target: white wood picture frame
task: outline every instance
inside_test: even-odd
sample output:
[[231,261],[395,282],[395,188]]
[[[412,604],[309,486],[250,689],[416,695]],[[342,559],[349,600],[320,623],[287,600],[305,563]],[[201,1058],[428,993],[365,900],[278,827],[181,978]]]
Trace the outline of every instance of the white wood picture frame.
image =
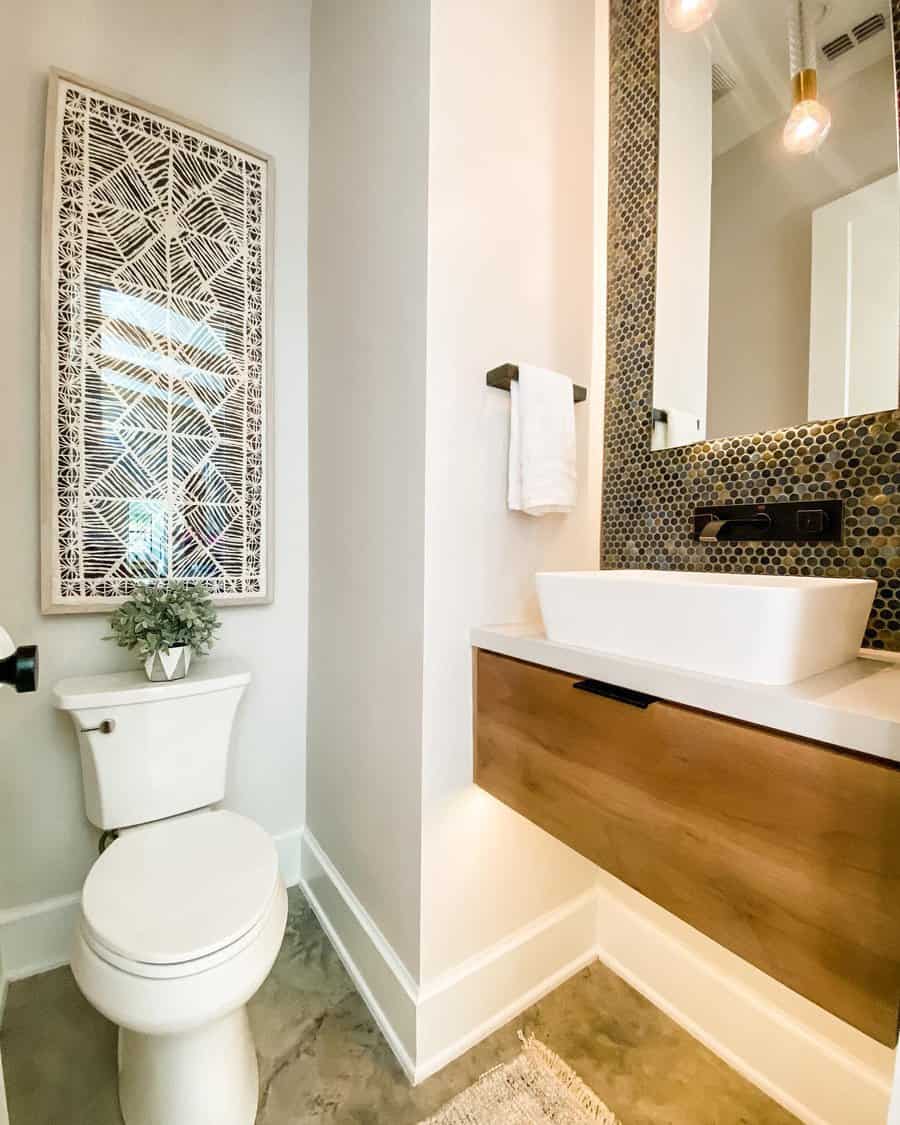
[[206,584],[218,604],[252,604],[272,601],[272,436],[271,308],[273,167],[270,156],[153,106],[55,69],[49,80],[44,170],[41,348],[42,607],[45,613],[107,612],[140,584],[172,579]]

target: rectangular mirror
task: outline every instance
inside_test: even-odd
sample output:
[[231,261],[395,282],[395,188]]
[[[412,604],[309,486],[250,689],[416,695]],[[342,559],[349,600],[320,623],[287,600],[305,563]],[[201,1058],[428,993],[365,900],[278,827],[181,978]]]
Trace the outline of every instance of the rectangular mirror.
[[677,30],[672,14],[685,0],[667,0],[660,13],[660,128],[657,292],[652,444],[658,450],[715,438],[776,430],[822,420],[897,409],[900,398],[900,180],[898,173],[897,99],[890,0],[718,0],[711,20],[693,31]]

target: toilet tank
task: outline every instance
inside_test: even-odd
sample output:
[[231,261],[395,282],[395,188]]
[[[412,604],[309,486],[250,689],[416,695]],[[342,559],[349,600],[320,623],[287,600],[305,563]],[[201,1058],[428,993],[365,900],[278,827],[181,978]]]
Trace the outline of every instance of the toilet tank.
[[193,664],[189,677],[171,682],[149,682],[141,671],[67,679],[55,685],[53,696],[55,706],[71,715],[79,740],[86,811],[89,820],[100,829],[119,828],[158,820],[217,803],[224,798],[229,748],[235,712],[250,677],[247,670],[229,662],[211,659]]

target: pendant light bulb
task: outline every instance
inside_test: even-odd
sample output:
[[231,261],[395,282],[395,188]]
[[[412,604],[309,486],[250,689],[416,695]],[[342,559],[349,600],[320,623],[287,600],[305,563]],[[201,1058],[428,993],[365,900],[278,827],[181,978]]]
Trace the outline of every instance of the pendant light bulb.
[[783,136],[784,146],[788,152],[800,155],[810,154],[819,149],[826,139],[830,131],[832,122],[830,111],[818,100],[811,99],[801,101],[795,105],[785,125]]
[[807,0],[788,0],[788,38],[793,107],[783,132],[784,147],[790,153],[802,155],[814,152],[824,143],[830,131],[832,122],[830,111],[819,101],[816,64],[816,42],[813,21],[813,9],[822,7]]
[[718,0],[665,0],[665,12],[668,22],[675,30],[683,32],[690,32],[699,28],[712,18],[718,5]]

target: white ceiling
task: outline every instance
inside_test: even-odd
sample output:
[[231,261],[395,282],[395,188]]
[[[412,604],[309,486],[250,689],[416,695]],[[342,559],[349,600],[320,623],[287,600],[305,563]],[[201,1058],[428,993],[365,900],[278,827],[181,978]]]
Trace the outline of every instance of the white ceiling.
[[[791,90],[787,35],[787,0],[721,0],[715,19],[704,31],[713,61],[725,69],[736,84],[735,88],[715,103],[713,114],[713,141],[714,157],[726,151],[789,111],[791,104]],[[817,23],[817,41],[820,46],[876,13],[884,14],[888,22],[887,29],[831,63],[818,52],[820,96],[827,103],[828,92],[891,52],[890,0],[826,0]]]

